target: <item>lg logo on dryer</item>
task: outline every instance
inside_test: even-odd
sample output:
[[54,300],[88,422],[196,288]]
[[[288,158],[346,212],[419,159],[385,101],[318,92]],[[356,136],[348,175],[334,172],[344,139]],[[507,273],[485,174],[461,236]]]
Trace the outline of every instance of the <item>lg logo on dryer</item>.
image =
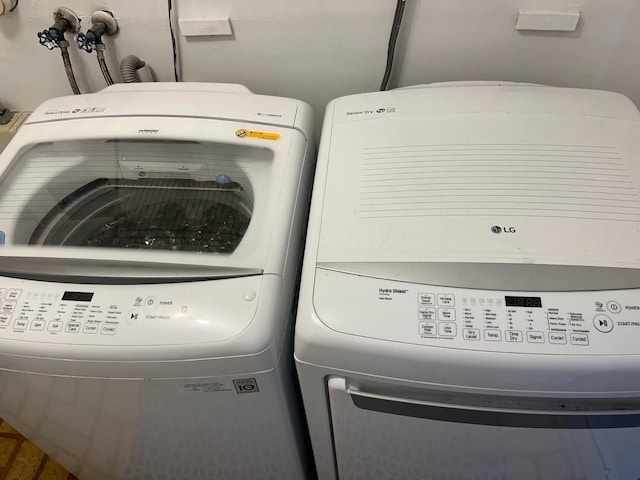
[[514,227],[503,227],[496,225],[495,225],[491,227],[491,229],[492,233],[496,234],[507,233],[516,233],[516,228]]

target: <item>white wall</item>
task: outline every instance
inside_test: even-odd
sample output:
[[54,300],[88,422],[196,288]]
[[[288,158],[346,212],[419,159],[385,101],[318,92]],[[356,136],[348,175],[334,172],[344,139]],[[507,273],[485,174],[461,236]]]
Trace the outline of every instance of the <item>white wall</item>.
[[[38,43],[37,32],[47,29],[53,22],[53,11],[61,5],[72,9],[81,18],[83,32],[90,26],[89,17],[93,11],[107,7],[112,10],[118,20],[120,31],[113,37],[103,37],[112,76],[119,79],[119,58],[133,53],[149,62],[155,69],[159,78],[168,80],[172,78],[171,53],[171,41],[168,33],[167,10],[164,2],[149,0],[140,1],[110,0],[103,2],[91,0],[21,0],[15,11],[0,17],[0,102],[13,109],[32,109],[44,100],[51,97],[72,94],[64,71],[59,48],[51,51]],[[69,49],[79,87],[83,93],[95,91],[106,85],[101,75],[95,53],[80,52],[73,42]]]
[[[640,27],[640,3],[634,0],[519,0],[408,0],[391,86],[454,80],[510,80],[613,90],[626,94],[640,106]],[[320,119],[325,105],[332,97],[377,89],[385,66],[387,43],[396,0],[218,0],[210,3],[199,0],[173,0],[176,19],[230,16],[233,32],[231,37],[182,37],[176,21],[181,80],[243,83],[257,93],[289,96],[310,102]],[[120,33],[105,40],[113,77],[118,78],[118,59],[132,52],[150,63],[158,80],[173,81],[173,58],[166,0],[55,0],[21,0],[17,10],[0,18],[0,101],[14,109],[31,109],[48,97],[71,94],[57,49],[51,52],[37,43],[36,32],[50,26],[52,13],[56,6],[70,7],[83,18],[83,29],[88,28],[90,12],[100,8],[112,9],[120,25]],[[518,33],[513,26],[519,9],[577,9],[583,14],[576,33]],[[96,91],[104,86],[95,57],[73,48],[71,53],[82,92]]]
[[[612,90],[626,94],[640,106],[640,55],[636,54],[640,46],[640,3],[633,0],[586,0],[580,1],[560,0],[470,0],[453,2],[445,0],[423,0],[416,2],[409,0],[399,49],[401,65],[393,79],[401,85],[452,80],[505,80],[542,83],[563,86]],[[515,27],[518,9],[545,10],[579,10],[582,18],[575,33],[516,32]]]

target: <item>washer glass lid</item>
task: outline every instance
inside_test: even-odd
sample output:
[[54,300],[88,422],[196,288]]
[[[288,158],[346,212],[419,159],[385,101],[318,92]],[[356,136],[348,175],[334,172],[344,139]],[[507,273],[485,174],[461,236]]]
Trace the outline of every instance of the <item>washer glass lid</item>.
[[0,240],[6,246],[92,247],[192,252],[197,253],[232,254],[240,245],[251,224],[254,208],[254,182],[261,180],[261,170],[268,170],[273,153],[266,149],[227,144],[171,141],[84,140],[37,144],[15,160],[0,183]]

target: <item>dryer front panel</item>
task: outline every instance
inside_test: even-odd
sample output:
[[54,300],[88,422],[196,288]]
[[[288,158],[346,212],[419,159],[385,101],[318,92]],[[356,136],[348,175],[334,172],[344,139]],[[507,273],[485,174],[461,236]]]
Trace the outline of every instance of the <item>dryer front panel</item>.
[[[457,405],[450,403],[439,404],[428,401],[374,394],[351,388],[343,377],[329,378],[328,387],[338,478],[377,478],[438,479],[483,478],[535,480],[542,478],[554,478],[568,480],[634,479],[640,477],[640,465],[638,461],[640,432],[640,416],[637,410],[576,412],[553,410],[547,402],[529,410],[516,408],[512,400],[512,408],[498,407],[489,403],[482,405]],[[571,409],[570,401],[565,400],[563,408]]]

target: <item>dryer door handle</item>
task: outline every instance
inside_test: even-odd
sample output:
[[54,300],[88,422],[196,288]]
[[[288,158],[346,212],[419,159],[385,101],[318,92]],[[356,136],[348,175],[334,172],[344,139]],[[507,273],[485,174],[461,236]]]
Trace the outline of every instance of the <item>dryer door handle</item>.
[[506,427],[549,429],[592,429],[640,427],[640,404],[627,410],[577,410],[567,411],[551,410],[541,404],[541,410],[535,409],[496,408],[477,405],[462,405],[433,402],[388,396],[362,392],[355,389],[347,389],[347,392],[355,406],[360,409],[388,414],[448,422]]

